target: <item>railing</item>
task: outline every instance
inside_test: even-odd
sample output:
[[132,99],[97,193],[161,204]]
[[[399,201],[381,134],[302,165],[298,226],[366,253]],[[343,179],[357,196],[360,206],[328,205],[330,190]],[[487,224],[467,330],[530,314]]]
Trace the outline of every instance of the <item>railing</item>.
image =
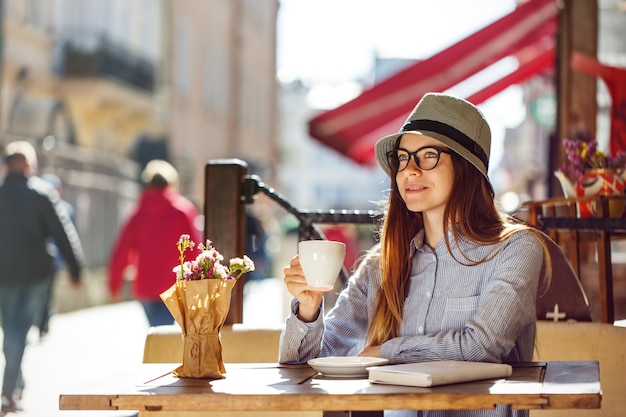
[[254,175],[244,177],[243,198],[244,203],[249,204],[253,204],[255,195],[261,192],[277,203],[288,212],[294,215],[300,221],[299,232],[299,240],[318,239],[325,239],[323,232],[316,226],[319,224],[370,224],[378,217],[374,210],[349,210],[345,209],[324,211],[320,210],[313,211],[299,210],[282,195],[274,189],[261,181],[259,177]]
[[[298,240],[317,239],[325,239],[323,232],[319,229],[318,224],[375,224],[381,216],[372,210],[321,210],[313,211],[299,210],[282,195],[274,189],[261,181],[257,175],[247,175],[247,164],[243,161],[235,159],[227,160],[212,160],[207,163],[205,174],[205,238],[210,238],[225,253],[225,257],[242,256],[245,245],[245,205],[253,204],[256,196],[261,192],[298,219],[300,223]],[[226,321],[230,324],[243,322],[243,285],[234,287],[230,311]],[[348,273],[343,267],[337,284],[343,287],[347,283]],[[325,295],[326,306],[334,304],[335,292],[330,292]]]
[[58,51],[55,64],[57,74],[61,76],[93,77],[98,76],[109,76],[125,82],[133,86],[152,92],[155,88],[155,66],[153,62],[113,42],[104,35],[92,33],[84,33],[77,31],[70,36],[66,34],[61,36],[57,44]]

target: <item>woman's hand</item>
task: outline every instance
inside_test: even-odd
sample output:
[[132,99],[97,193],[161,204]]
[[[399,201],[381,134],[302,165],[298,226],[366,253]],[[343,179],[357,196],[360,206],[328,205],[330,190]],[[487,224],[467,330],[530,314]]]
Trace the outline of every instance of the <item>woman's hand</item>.
[[323,291],[313,290],[308,285],[298,257],[298,254],[290,260],[290,264],[284,268],[284,281],[288,290],[296,299],[299,303],[298,317],[302,320],[306,322],[314,321],[317,317],[320,305],[323,298]]

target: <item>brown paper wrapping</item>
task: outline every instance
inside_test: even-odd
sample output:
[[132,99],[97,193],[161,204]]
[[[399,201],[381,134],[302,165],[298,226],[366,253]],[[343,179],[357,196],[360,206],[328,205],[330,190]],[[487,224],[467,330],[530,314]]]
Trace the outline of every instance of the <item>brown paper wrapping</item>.
[[188,281],[179,280],[167,290],[163,292],[160,296],[182,330],[184,346],[182,365],[172,371],[176,376],[181,377],[218,379],[224,378],[225,369],[222,357],[222,349],[220,332],[229,311],[232,289],[237,281],[232,279],[204,279]]

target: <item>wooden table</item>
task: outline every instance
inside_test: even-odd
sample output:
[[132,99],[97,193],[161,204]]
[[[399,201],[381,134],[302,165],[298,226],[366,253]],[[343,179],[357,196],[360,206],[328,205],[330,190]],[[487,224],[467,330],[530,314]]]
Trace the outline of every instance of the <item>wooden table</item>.
[[428,388],[375,384],[364,378],[325,378],[308,366],[287,366],[272,364],[226,364],[227,374],[226,379],[212,380],[177,378],[170,373],[179,364],[146,364],[96,381],[88,386],[77,387],[75,391],[61,394],[59,402],[61,410],[125,410],[162,411],[259,411],[324,411],[326,416],[338,411],[360,412],[393,409],[439,410],[444,409],[490,409],[499,404],[510,404],[515,409],[599,409],[602,397],[599,378],[599,366],[597,361],[571,362],[540,362],[515,365],[513,375],[505,379],[490,380]]

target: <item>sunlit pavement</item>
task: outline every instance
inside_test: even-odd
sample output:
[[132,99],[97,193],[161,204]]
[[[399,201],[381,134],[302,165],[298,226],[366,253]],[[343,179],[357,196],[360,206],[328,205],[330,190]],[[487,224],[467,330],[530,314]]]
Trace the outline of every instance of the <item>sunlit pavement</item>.
[[[72,388],[93,381],[122,369],[135,366],[142,362],[144,343],[148,325],[141,307],[138,302],[131,301],[80,310],[74,312],[53,315],[50,322],[50,332],[40,341],[34,328],[31,332],[23,363],[23,369],[26,385],[22,402],[23,411],[6,415],[20,417],[119,417],[135,416],[133,411],[58,411],[58,394],[71,392]],[[245,290],[244,323],[254,325],[272,325],[283,320],[282,300],[283,294],[282,282],[276,279],[268,279],[248,283]],[[4,370],[4,357],[0,354],[0,369]]]
[[[8,416],[24,417],[71,416],[128,416],[136,414],[128,411],[116,412],[58,411],[59,392],[70,392],[72,388],[123,368],[137,365],[142,362],[143,346],[148,325],[140,305],[135,302],[125,302],[116,304],[80,310],[75,312],[53,315],[50,321],[50,332],[40,341],[34,328],[31,332],[23,363],[25,386],[22,402],[23,411]],[[0,361],[4,370],[4,358],[0,356]]]

